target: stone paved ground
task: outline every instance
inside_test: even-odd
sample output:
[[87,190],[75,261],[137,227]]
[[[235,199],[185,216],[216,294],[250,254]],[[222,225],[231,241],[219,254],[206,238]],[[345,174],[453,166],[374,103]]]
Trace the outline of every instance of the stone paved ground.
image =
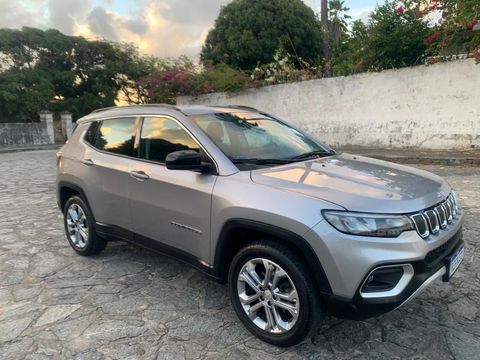
[[241,326],[229,304],[226,288],[213,282],[199,272],[181,263],[123,243],[110,244],[102,254],[92,258],[83,258],[74,254],[63,235],[61,216],[56,206],[54,192],[55,163],[53,151],[0,154],[0,359],[61,358],[90,359],[117,358],[174,359],[179,358],[284,359],[377,359],[404,358],[427,359],[480,359],[480,265],[479,260],[480,168],[424,167],[447,178],[456,189],[466,210],[465,233],[467,252],[463,265],[450,284],[436,283],[411,305],[378,318],[360,322],[346,321],[328,318],[316,336],[293,348],[283,349],[270,346],[255,339]]

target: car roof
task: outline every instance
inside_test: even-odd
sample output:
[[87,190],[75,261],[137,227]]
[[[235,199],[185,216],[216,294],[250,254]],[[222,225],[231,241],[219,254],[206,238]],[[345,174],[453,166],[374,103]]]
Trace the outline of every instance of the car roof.
[[81,122],[94,120],[102,118],[119,116],[138,115],[167,114],[172,114],[175,112],[179,112],[186,116],[195,115],[200,115],[216,113],[222,113],[239,112],[237,111],[259,113],[260,111],[248,106],[236,105],[215,106],[195,105],[179,105],[157,104],[144,104],[140,105],[133,105],[109,107],[96,110],[76,121],[77,123]]

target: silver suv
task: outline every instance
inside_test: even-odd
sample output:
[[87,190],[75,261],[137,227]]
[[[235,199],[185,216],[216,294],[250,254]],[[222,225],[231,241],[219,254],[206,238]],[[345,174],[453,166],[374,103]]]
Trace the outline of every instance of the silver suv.
[[66,235],[71,246],[80,255],[93,255],[103,250],[108,240],[126,240],[176,257],[198,268],[218,281],[228,284],[232,304],[239,318],[250,331],[264,341],[281,346],[288,346],[299,342],[314,330],[328,311],[342,318],[365,318],[392,310],[410,301],[436,279],[449,280],[463,259],[462,223],[463,213],[454,192],[446,181],[431,173],[378,160],[347,154],[339,154],[286,122],[255,109],[239,106],[189,106],[145,105],[101,109],[79,120],[71,138],[58,154],[58,203],[63,212]]

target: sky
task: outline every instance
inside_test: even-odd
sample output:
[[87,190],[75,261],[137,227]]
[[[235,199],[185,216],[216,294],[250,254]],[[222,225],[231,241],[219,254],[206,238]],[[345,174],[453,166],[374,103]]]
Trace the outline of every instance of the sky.
[[[102,39],[134,43],[142,53],[163,57],[172,57],[184,55],[197,59],[202,45],[222,6],[228,4],[229,0],[0,0],[0,28],[19,28],[29,26],[43,29],[54,28],[68,35],[81,35],[89,39]],[[355,19],[366,19],[379,0],[345,0],[345,5],[350,8],[350,15]],[[302,0],[316,11],[320,9],[320,0]]]

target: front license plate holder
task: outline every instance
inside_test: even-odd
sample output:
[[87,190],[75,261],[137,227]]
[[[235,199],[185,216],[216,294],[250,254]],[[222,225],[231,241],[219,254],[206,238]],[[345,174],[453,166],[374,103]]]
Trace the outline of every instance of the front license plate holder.
[[445,258],[446,268],[446,272],[444,276],[443,275],[443,280],[444,282],[448,282],[454,274],[460,265],[464,257],[465,249],[463,244],[461,244],[452,254]]

